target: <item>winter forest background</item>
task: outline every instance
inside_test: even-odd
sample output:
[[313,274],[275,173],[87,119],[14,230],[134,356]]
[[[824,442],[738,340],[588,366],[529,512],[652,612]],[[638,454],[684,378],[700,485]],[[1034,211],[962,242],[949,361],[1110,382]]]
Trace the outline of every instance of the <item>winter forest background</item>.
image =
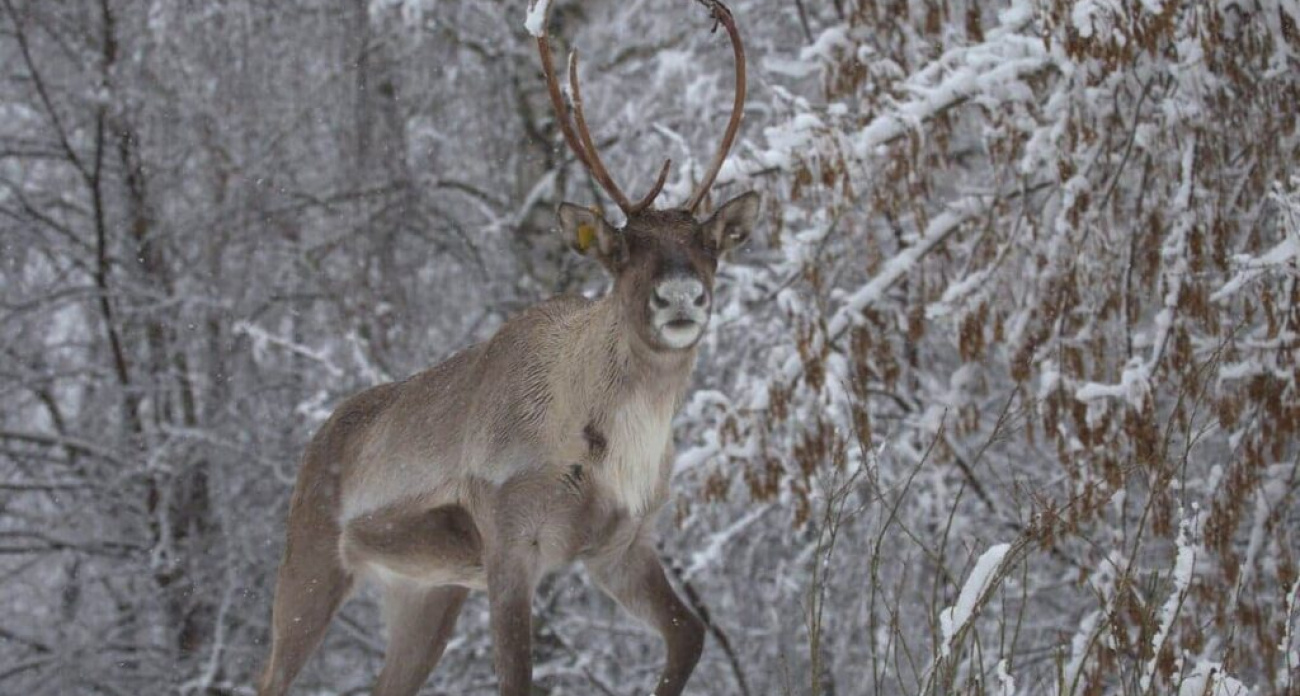
[[[746,120],[714,201],[753,187],[765,195],[760,229],[718,278],[718,308],[697,368],[697,388],[678,419],[674,500],[659,522],[674,581],[709,624],[710,642],[689,690],[701,694],[1079,694],[1286,695],[1300,690],[1300,170],[1300,5],[1294,0],[732,0],[751,60]],[[552,219],[559,200],[602,201],[556,132],[521,0],[81,0],[0,0],[0,694],[249,694],[267,642],[270,596],[297,459],[307,438],[340,399],[366,386],[409,375],[480,339],[522,307],[559,292],[600,292],[603,272],[566,251]],[[724,31],[711,35],[707,12],[691,0],[557,0],[552,31],[558,54],[582,46],[587,110],[615,177],[641,192],[664,155],[677,162],[661,202],[682,202],[712,156],[730,108],[733,71]],[[537,597],[537,679],[545,694],[645,694],[663,657],[657,636],[627,618],[576,569],[547,580]],[[366,694],[383,654],[375,597],[364,592],[346,606],[297,687],[304,694]],[[484,597],[475,597],[425,694],[495,694]]]

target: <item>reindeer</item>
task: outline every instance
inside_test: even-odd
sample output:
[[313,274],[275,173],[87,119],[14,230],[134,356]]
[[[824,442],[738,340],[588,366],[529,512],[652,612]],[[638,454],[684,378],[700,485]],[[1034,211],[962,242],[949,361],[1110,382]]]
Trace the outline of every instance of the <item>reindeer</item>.
[[282,696],[322,638],[332,617],[359,577],[375,581],[381,590],[389,643],[374,693],[384,696],[414,695],[440,659],[469,590],[487,589],[500,695],[524,696],[531,691],[531,599],[542,574],[580,558],[597,584],[626,610],[658,631],[667,645],[667,662],[654,693],[680,695],[703,650],[704,626],[671,589],[652,543],[653,520],[666,501],[673,454],[671,423],[688,386],[698,343],[709,320],[715,271],[720,257],[746,239],[758,216],[759,197],[751,191],[731,200],[702,222],[695,217],[731,146],[741,120],[745,89],[744,50],[730,12],[719,2],[707,0],[715,21],[727,28],[736,62],[736,101],[719,150],[695,192],[681,208],[652,209],[670,167],[667,161],[649,193],[634,204],[619,190],[601,160],[584,117],[575,52],[568,62],[573,123],[558,86],[545,27],[536,39],[550,99],[567,145],[626,215],[626,225],[616,230],[596,211],[563,202],[558,209],[559,226],[572,249],[599,261],[613,278],[613,288],[599,300],[560,296],[532,307],[505,323],[494,336],[405,381],[377,386],[347,399],[322,426],[305,450],[287,521],[287,541],[274,596],[272,645],[258,691],[263,696]]

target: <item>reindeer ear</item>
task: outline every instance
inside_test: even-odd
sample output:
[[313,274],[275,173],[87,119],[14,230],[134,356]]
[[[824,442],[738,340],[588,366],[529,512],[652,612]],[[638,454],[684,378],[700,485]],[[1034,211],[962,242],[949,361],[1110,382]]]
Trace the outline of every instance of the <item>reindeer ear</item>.
[[760,195],[752,191],[740,195],[729,201],[716,211],[710,219],[703,224],[703,231],[709,244],[721,254],[730,250],[743,243],[749,236],[757,220],[760,206]]
[[568,245],[575,251],[586,256],[594,256],[608,265],[617,262],[622,258],[625,244],[621,234],[606,222],[602,215],[596,210],[575,205],[566,202],[559,205],[558,216],[561,230]]

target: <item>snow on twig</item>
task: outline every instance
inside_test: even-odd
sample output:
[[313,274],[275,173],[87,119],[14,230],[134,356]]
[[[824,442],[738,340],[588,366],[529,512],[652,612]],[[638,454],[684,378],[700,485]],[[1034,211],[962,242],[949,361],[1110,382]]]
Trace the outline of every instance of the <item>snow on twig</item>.
[[712,535],[703,549],[693,554],[691,565],[683,573],[684,579],[688,579],[719,561],[728,542],[759,520],[772,509],[769,505],[764,505],[746,515],[725,529]]
[[993,584],[997,572],[1011,547],[1010,542],[995,545],[982,554],[961,590],[956,604],[943,610],[940,614],[940,620],[943,639],[941,646],[941,655],[946,658],[950,655],[953,642],[957,635],[967,624],[973,616],[979,603]]
[[1164,287],[1163,305],[1154,319],[1156,336],[1152,342],[1150,355],[1144,361],[1137,357],[1124,368],[1119,385],[1088,383],[1075,390],[1075,399],[1086,402],[1109,398],[1126,398],[1137,408],[1141,408],[1141,401],[1150,390],[1149,381],[1160,363],[1172,332],[1175,311],[1180,301],[1184,280],[1188,272],[1187,250],[1189,233],[1193,225],[1192,195],[1194,186],[1196,141],[1191,138],[1184,146],[1181,159],[1182,179],[1175,199],[1174,222],[1170,234],[1161,249]]
[[1179,686],[1178,696],[1249,696],[1250,690],[1240,681],[1227,675],[1221,664],[1212,662],[1199,662],[1182,680]]
[[1004,657],[996,664],[996,676],[999,682],[998,696],[1015,696],[1016,690],[1015,680],[1008,670],[1007,661]]
[[275,335],[256,325],[246,322],[237,322],[233,328],[235,334],[243,334],[249,337],[253,342],[253,349],[255,354],[262,354],[268,345],[278,347],[318,363],[333,377],[341,377],[346,373],[329,358],[327,351],[315,349]]
[[1225,302],[1257,278],[1272,271],[1289,271],[1294,274],[1300,271],[1300,215],[1300,177],[1292,177],[1290,191],[1284,191],[1280,184],[1276,184],[1268,199],[1278,206],[1282,239],[1267,251],[1257,256],[1239,254],[1233,260],[1238,270],[1231,279],[1210,295],[1211,302]]
[[550,8],[551,0],[534,0],[530,3],[525,21],[525,27],[532,36],[540,38],[546,35],[546,24]]
[[1286,615],[1283,640],[1278,646],[1284,655],[1285,680],[1288,693],[1294,693],[1294,677],[1300,669],[1300,651],[1292,647],[1295,633],[1295,620],[1300,609],[1300,575],[1298,575],[1291,587],[1285,599]]
[[1180,523],[1178,536],[1176,541],[1177,551],[1173,573],[1174,588],[1160,611],[1159,627],[1152,641],[1152,655],[1140,680],[1141,689],[1146,692],[1150,687],[1162,649],[1169,636],[1173,624],[1187,595],[1194,572],[1196,555],[1194,544],[1190,539],[1189,529],[1193,520],[1184,519]]
[[829,327],[829,334],[834,337],[841,335],[851,326],[863,310],[877,302],[885,292],[915,267],[918,262],[957,231],[962,224],[985,212],[985,206],[978,197],[968,197],[955,202],[929,222],[921,239],[886,262],[872,280],[853,293],[833,317]]

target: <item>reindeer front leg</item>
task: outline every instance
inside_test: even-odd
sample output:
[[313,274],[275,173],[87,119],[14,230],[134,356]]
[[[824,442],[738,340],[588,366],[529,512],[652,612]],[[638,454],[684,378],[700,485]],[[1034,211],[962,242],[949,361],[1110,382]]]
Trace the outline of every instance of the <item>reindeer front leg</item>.
[[490,553],[486,561],[487,580],[490,609],[490,624],[493,638],[496,671],[499,680],[501,696],[529,696],[532,682],[531,638],[532,634],[531,609],[532,597],[539,574],[537,564],[531,561],[528,550],[506,544]]
[[492,497],[490,532],[485,543],[485,561],[496,669],[499,682],[500,696],[529,696],[532,689],[532,660],[531,649],[532,627],[531,604],[536,585],[544,573],[572,555],[574,498],[558,481],[541,469],[515,477],[502,485]]
[[667,580],[653,547],[645,539],[639,539],[620,554],[588,560],[587,566],[599,586],[630,613],[656,629],[664,639],[667,649],[667,663],[654,692],[655,696],[680,696],[701,654],[705,636],[704,624],[681,601]]

